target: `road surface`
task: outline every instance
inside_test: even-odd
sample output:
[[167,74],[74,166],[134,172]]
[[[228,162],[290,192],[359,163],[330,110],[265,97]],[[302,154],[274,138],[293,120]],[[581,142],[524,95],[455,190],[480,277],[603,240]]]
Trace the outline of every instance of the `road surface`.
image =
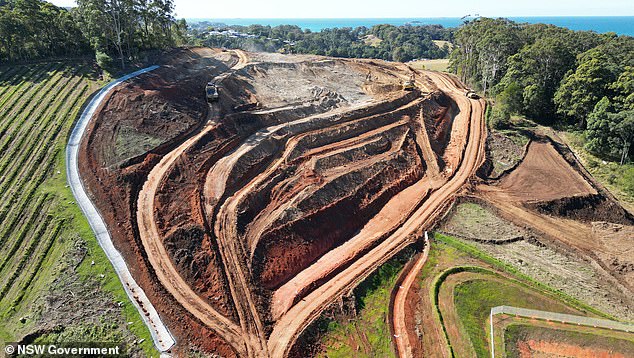
[[424,249],[423,253],[412,267],[401,284],[400,284],[394,297],[393,312],[393,330],[394,334],[393,339],[400,357],[413,357],[412,351],[406,324],[406,314],[409,314],[406,310],[406,299],[410,291],[413,284],[415,283],[419,273],[427,260],[430,248],[427,232],[425,234]]

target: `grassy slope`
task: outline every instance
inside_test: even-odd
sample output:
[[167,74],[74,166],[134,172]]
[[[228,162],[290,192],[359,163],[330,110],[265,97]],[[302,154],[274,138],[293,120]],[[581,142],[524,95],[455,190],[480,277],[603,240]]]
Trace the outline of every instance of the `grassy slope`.
[[391,291],[405,262],[403,258],[408,255],[400,255],[382,266],[359,286],[355,291],[357,314],[355,319],[348,321],[331,321],[321,341],[327,349],[321,356],[330,358],[341,357],[395,357],[391,346],[392,342],[388,322],[388,313]]
[[625,206],[632,212],[634,212],[634,164],[619,165],[618,163],[605,161],[595,156],[584,149],[585,141],[583,135],[578,132],[563,132],[562,135],[568,145],[573,149],[584,165],[593,176],[597,180],[606,187],[620,200],[625,203]]
[[490,357],[485,328],[490,309],[495,306],[506,305],[550,311],[559,311],[566,312],[566,305],[544,298],[539,294],[530,289],[508,282],[493,282],[483,279],[462,283],[456,287],[454,299],[457,312],[472,343],[478,357]]
[[[25,164],[32,166],[36,175],[44,174],[44,181],[40,183],[24,180],[26,187],[33,186],[33,198],[45,197],[45,206],[51,225],[42,232],[54,234],[50,246],[37,242],[46,240],[46,235],[33,235],[34,226],[25,228],[27,235],[37,245],[30,259],[21,267],[10,261],[5,270],[18,275],[14,285],[0,301],[0,341],[14,341],[38,329],[49,329],[57,323],[49,317],[41,317],[46,311],[47,301],[53,295],[75,294],[69,287],[83,286],[93,287],[96,292],[90,292],[111,304],[101,317],[94,317],[94,322],[75,322],[61,332],[46,335],[39,340],[49,341],[53,339],[84,341],[124,340],[145,339],[141,347],[147,356],[157,354],[153,347],[149,332],[142,322],[138,313],[129,301],[112,267],[99,246],[86,220],[75,203],[70,190],[66,184],[65,147],[71,127],[83,104],[91,94],[104,84],[97,80],[87,64],[63,64],[64,76],[71,79],[67,82],[63,79],[44,96],[54,107],[63,99],[55,97],[73,82],[86,87],[82,92],[72,92],[75,100],[62,103],[58,111],[49,113],[50,121],[30,131],[21,133],[14,129],[17,141],[21,134],[31,149],[43,144],[31,139],[50,130],[51,126],[57,126],[61,129],[58,135],[52,137],[47,156],[42,162]],[[42,109],[35,107],[43,101],[35,97],[43,91],[24,92],[15,92],[22,102],[24,109],[17,119],[15,112],[6,111],[9,105],[0,108],[0,123],[4,124],[13,119],[35,122]],[[0,103],[6,100],[14,85],[24,82],[24,88],[38,86],[27,76],[13,79],[7,74],[0,84]],[[34,200],[27,201],[24,212],[12,212],[19,209],[19,205],[14,205],[9,208],[7,219],[12,215],[18,217],[26,215],[32,210]],[[78,292],[75,304],[91,306],[90,297],[82,297]],[[16,236],[9,232],[3,239],[9,246]],[[15,201],[27,200],[25,191],[16,194]],[[56,77],[51,75],[42,79],[42,86]],[[10,161],[16,158],[0,155],[0,161]],[[0,68],[0,75],[8,72],[8,68]],[[6,167],[12,170],[20,170],[22,166]],[[21,242],[17,253],[24,252]],[[120,310],[116,302],[122,302]],[[75,261],[68,258],[78,256]],[[19,66],[34,67],[45,65]],[[76,71],[82,65],[82,71]]]
[[500,271],[513,276],[524,284],[528,285],[537,290],[553,296],[570,306],[583,311],[608,319],[614,319],[614,318],[576,299],[566,294],[547,285],[537,281],[530,277],[522,273],[514,267],[493,257],[471,245],[463,242],[459,239],[440,234],[434,234],[435,239],[459,250],[479,260],[492,266]]
[[468,334],[478,356],[485,357],[489,356],[485,324],[492,306],[507,305],[551,311],[562,311],[566,306],[607,318],[611,318],[603,313],[565,294],[522,274],[514,268],[459,240],[446,235],[434,234],[435,240],[455,248],[464,253],[516,278],[521,284],[510,281],[506,284],[493,283],[481,280],[476,280],[456,286],[454,302],[461,321]]

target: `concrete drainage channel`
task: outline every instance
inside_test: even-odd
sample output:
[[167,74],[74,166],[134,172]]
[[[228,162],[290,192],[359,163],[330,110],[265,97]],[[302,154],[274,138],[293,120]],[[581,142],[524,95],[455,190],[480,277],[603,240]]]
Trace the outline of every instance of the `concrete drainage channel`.
[[87,126],[94,113],[108,93],[119,84],[129,79],[158,68],[160,66],[152,66],[129,74],[111,82],[100,91],[90,102],[81,115],[70,136],[66,151],[67,179],[77,203],[86,217],[100,245],[113,266],[130,300],[134,304],[145,324],[149,329],[156,348],[164,355],[167,350],[174,346],[175,340],[142,289],[133,278],[121,254],[114,246],[104,221],[100,214],[87,195],[79,174],[78,161],[78,153],[81,140]]

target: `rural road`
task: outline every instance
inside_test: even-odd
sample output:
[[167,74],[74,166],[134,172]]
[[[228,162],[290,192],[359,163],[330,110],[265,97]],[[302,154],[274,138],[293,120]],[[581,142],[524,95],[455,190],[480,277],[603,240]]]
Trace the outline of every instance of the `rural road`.
[[406,324],[406,298],[419,273],[427,260],[430,249],[430,245],[427,232],[425,232],[424,250],[422,254],[418,259],[406,276],[402,283],[396,288],[397,292],[394,297],[393,312],[393,323],[394,340],[400,357],[413,357],[412,351]]
[[124,81],[155,69],[160,66],[152,66],[124,76],[108,84],[93,98],[85,109],[75,126],[70,136],[66,151],[67,179],[75,199],[88,221],[96,237],[99,244],[112,264],[122,284],[127,295],[138,311],[143,321],[150,331],[155,346],[161,353],[169,350],[175,343],[174,339],[144,292],[132,276],[121,254],[114,246],[105,223],[100,214],[87,195],[79,173],[78,160],[78,153],[81,140],[91,118],[106,96],[112,89]]

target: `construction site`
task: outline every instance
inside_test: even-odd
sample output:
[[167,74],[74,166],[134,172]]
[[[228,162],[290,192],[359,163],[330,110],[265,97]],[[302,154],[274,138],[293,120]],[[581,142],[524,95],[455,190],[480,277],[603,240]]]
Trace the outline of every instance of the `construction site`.
[[[495,356],[548,357],[575,351],[587,358],[611,349],[605,342],[568,336],[564,328],[524,319],[488,321],[491,306],[510,306],[628,322],[634,321],[634,216],[606,189],[594,179],[556,133],[537,128],[530,131],[524,145],[512,147],[488,132],[485,117],[487,102],[449,73],[413,69],[408,64],[375,60],[195,48],[172,50],[153,68],[111,87],[95,104],[78,144],[77,163],[82,185],[99,214],[127,273],[117,272],[146,321],[159,351],[183,357],[193,353],[226,357],[382,356],[365,333],[340,339],[327,327],[359,324],[368,305],[361,305],[382,267],[397,265],[384,297],[381,333],[389,357],[488,357],[495,342]],[[587,332],[582,333],[616,340],[610,357],[634,356],[633,333]],[[515,158],[515,162],[497,156],[500,145]],[[490,342],[488,327],[495,323],[497,338]]]

